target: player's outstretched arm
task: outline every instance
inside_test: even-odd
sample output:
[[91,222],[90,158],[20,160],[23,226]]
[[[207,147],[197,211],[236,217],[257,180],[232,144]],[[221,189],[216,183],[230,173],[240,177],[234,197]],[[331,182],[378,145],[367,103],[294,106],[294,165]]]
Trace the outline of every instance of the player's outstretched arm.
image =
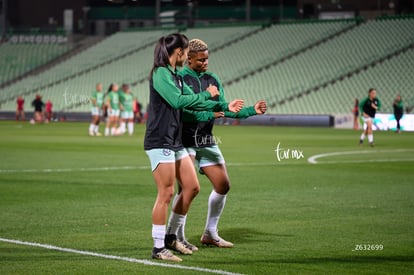
[[258,100],[254,106],[250,106],[242,108],[238,113],[229,112],[225,112],[225,117],[241,119],[245,119],[251,116],[264,114],[267,110],[267,103],[263,100]]
[[254,106],[255,110],[257,115],[263,115],[267,110],[267,105],[265,100],[259,100],[259,102],[258,100]]
[[196,111],[189,109],[184,109],[183,112],[183,121],[186,122],[206,122],[216,118],[219,118],[224,117],[224,112],[201,111]]
[[244,100],[238,99],[232,101],[228,104],[228,108],[230,112],[236,113],[240,111],[243,107],[244,104]]

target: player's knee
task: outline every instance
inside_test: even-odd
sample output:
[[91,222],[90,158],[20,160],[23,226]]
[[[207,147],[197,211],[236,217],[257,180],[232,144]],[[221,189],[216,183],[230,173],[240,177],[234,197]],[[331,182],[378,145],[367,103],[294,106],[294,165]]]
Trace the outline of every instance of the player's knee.
[[223,181],[220,185],[215,187],[214,189],[218,194],[225,195],[230,191],[230,185],[231,187],[230,181],[226,180],[227,181]]
[[162,198],[163,197],[165,202],[169,204],[171,201],[174,194],[174,187],[173,185],[168,187],[167,187],[163,190],[162,194]]
[[192,188],[192,194],[197,195],[200,191],[200,186],[198,183],[196,186],[195,184]]
[[200,191],[200,185],[198,184],[191,184],[193,185],[188,185],[180,187],[183,189],[181,191],[184,195],[185,196],[195,197]]
[[226,181],[226,185],[225,183],[224,188],[225,194],[226,194],[230,191],[230,187],[231,187],[230,181]]

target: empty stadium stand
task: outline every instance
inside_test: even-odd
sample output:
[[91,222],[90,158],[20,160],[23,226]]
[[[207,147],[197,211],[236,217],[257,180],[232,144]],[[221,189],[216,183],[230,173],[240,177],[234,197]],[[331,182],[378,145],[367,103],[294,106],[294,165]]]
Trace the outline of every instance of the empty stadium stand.
[[[349,20],[315,21],[277,24],[268,26],[255,25],[193,28],[181,31],[191,38],[201,38],[209,44],[210,56],[210,70],[219,75],[225,85],[227,99],[244,98],[247,104],[253,104],[258,99],[266,99],[269,105],[269,113],[282,114],[338,114],[349,113],[355,98],[363,98],[370,87],[376,87],[384,104],[384,111],[390,112],[392,100],[396,94],[400,94],[405,98],[411,98],[410,90],[413,86],[414,42],[414,17],[386,17],[371,21]],[[15,110],[15,98],[21,94],[31,100],[37,94],[41,94],[45,100],[50,99],[54,104],[56,112],[89,112],[88,98],[97,83],[101,82],[106,88],[112,82],[133,84],[132,89],[145,108],[148,101],[148,84],[147,77],[152,65],[154,43],[160,36],[178,30],[172,29],[158,29],[116,33],[82,52],[40,74],[27,77],[0,90],[0,110]],[[7,73],[1,73],[1,80],[12,77],[10,71],[16,63],[18,67],[27,67],[27,63],[1,58],[5,62],[3,68]],[[16,48],[14,55],[21,50]],[[40,58],[39,52],[35,57]]]
[[32,70],[66,52],[70,49],[70,45],[66,44],[39,44],[29,43],[25,44],[7,43],[2,43],[0,46],[0,84],[4,83]]

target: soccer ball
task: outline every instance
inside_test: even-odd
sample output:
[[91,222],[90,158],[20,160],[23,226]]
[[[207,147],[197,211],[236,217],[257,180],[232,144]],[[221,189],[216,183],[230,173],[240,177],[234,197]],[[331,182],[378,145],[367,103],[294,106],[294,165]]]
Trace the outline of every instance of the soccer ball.
[[115,135],[119,136],[125,134],[125,132],[121,127],[117,127],[119,128],[116,128],[115,133]]

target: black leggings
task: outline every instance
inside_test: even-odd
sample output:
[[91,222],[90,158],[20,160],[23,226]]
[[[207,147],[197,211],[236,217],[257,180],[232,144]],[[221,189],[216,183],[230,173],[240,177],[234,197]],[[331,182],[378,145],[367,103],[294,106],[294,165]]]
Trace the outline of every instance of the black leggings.
[[397,122],[397,130],[400,130],[400,120],[402,116],[399,115],[395,115],[395,118]]

